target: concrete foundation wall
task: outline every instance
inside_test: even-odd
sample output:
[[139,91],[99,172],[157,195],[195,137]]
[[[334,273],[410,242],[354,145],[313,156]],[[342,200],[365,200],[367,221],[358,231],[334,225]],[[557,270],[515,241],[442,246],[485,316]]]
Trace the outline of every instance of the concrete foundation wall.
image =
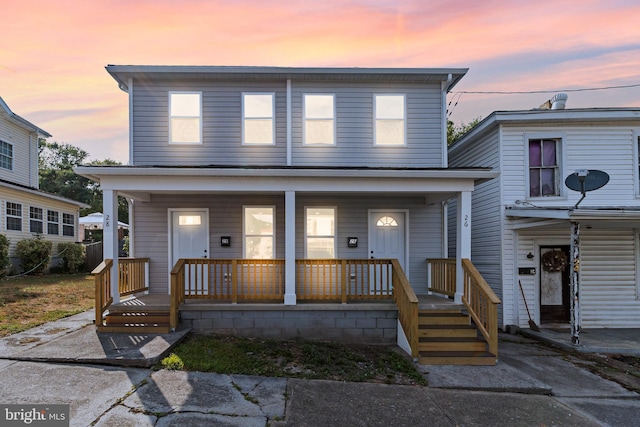
[[288,306],[256,305],[214,306],[207,304],[189,304],[180,311],[182,325],[191,328],[195,332],[278,339],[300,338],[316,340],[327,340],[351,343],[386,344],[395,344],[397,340],[397,309],[394,304],[356,305],[304,305]]

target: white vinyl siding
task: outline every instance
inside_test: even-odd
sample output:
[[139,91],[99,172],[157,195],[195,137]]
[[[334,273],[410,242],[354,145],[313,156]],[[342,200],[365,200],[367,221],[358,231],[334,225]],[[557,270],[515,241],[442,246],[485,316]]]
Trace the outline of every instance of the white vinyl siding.
[[404,146],[406,141],[405,133],[406,131],[405,115],[406,105],[405,95],[385,94],[375,94],[374,99],[375,131],[374,144],[378,146]]
[[42,234],[44,229],[43,209],[36,207],[30,207],[30,215],[29,230],[31,233]]
[[243,93],[242,96],[243,125],[242,130],[242,144],[247,145],[271,145],[275,144],[275,135],[274,112],[275,108],[274,93]]
[[275,256],[275,207],[271,206],[255,207],[257,206],[245,206],[243,210],[243,239],[244,243],[243,248],[244,258],[249,259],[273,259]]
[[13,170],[13,145],[4,141],[0,141],[0,168],[2,168],[11,171]]
[[304,145],[335,145],[335,94],[304,94]]
[[170,132],[169,144],[202,144],[202,94],[199,92],[169,92]]

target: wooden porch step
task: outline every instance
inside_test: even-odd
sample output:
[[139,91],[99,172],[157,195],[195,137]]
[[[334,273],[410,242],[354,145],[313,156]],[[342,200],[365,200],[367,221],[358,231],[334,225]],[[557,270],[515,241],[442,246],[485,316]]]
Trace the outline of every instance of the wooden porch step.
[[106,325],[137,324],[156,324],[169,323],[170,316],[169,312],[137,312],[133,313],[127,312],[119,312],[111,313],[106,315],[105,320]]
[[171,332],[169,325],[154,325],[134,324],[129,325],[117,326],[97,326],[97,331],[107,333],[136,333],[140,334],[155,333],[167,333]]
[[473,326],[469,324],[459,325],[442,325],[438,324],[434,325],[423,325],[418,326],[419,337],[428,337],[435,338],[439,337],[462,338],[470,338],[477,337],[477,329]]
[[456,337],[438,337],[434,338],[428,337],[426,338],[419,338],[419,351],[424,352],[460,351],[469,352],[483,352],[487,350],[486,341],[477,337],[466,337],[462,338]]
[[418,319],[419,325],[469,325],[470,323],[469,316],[458,311],[456,312],[444,312],[440,313],[437,311],[422,311],[418,313]]
[[483,366],[491,366],[496,364],[497,360],[494,354],[484,351],[446,351],[422,352],[419,353],[419,363],[426,365],[460,365]]

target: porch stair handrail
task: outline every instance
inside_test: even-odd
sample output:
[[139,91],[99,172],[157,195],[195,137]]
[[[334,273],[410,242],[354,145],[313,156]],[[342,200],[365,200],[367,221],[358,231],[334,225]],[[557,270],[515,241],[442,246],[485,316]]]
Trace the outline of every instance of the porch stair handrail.
[[118,284],[120,296],[125,296],[143,292],[149,290],[148,283],[148,268],[149,258],[119,258],[118,263],[119,271]]
[[111,294],[111,270],[113,263],[113,259],[105,259],[90,273],[94,276],[95,284],[95,325],[98,326],[102,325],[104,313],[113,302],[113,298]]
[[171,294],[170,301],[170,328],[173,332],[177,329],[179,321],[179,306],[185,301],[185,274],[184,272],[187,261],[186,259],[178,259],[170,274],[171,278],[170,289]]
[[456,258],[440,258],[438,259],[427,259],[429,286],[428,284],[429,291],[442,294],[452,298],[455,296],[456,286]]
[[487,341],[489,348],[489,352],[498,357],[498,323],[497,306],[501,301],[468,258],[461,259],[464,275],[463,283],[464,287],[462,301],[479,330]]
[[392,260],[393,297],[398,309],[398,319],[401,325],[411,349],[411,356],[416,359],[419,355],[418,316],[418,299],[400,264],[396,258]]

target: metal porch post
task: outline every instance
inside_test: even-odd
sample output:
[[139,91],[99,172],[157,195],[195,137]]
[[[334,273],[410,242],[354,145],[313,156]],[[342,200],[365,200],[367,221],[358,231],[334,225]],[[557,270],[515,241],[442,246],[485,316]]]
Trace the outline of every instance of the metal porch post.
[[571,341],[573,345],[579,345],[580,341],[579,337],[581,326],[581,316],[579,296],[580,296],[580,223],[576,221],[571,223],[571,256],[570,260],[571,274],[571,299],[570,303],[571,325]]

